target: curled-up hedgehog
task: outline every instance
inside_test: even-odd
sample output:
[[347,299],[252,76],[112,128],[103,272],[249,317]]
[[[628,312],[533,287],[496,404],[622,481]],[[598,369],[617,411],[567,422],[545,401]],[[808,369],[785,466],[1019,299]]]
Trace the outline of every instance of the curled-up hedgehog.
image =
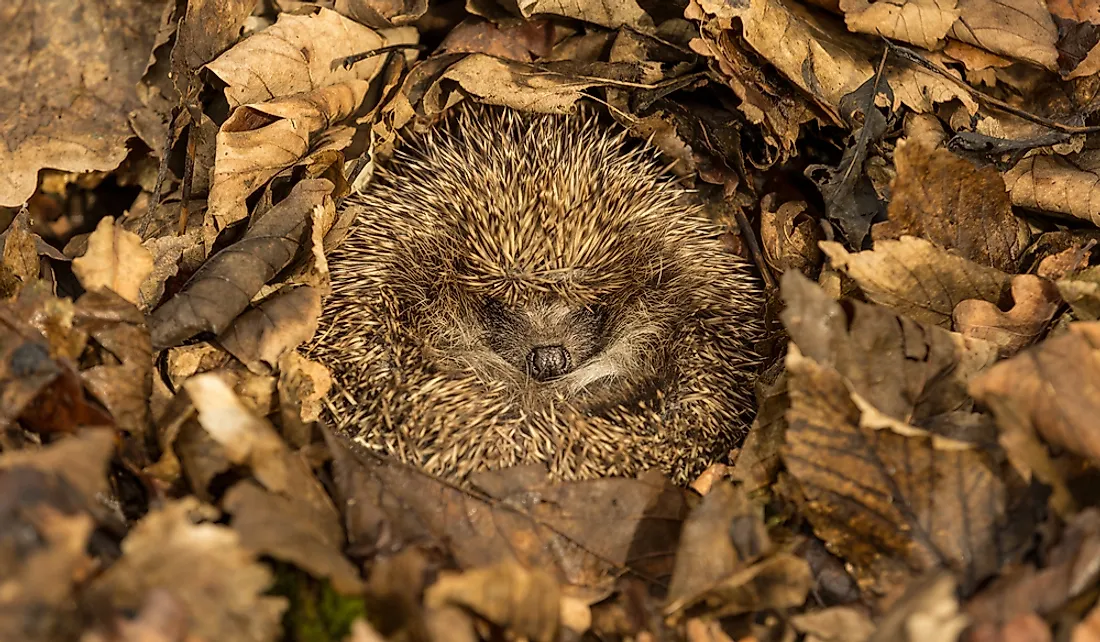
[[761,292],[747,263],[723,249],[718,228],[707,221],[691,194],[664,173],[655,150],[607,129],[591,116],[535,116],[501,108],[469,106],[427,134],[408,142],[365,191],[344,203],[357,212],[350,234],[329,259],[333,290],[308,353],[332,369],[336,383],[328,418],[366,447],[458,482],[474,471],[541,462],[559,480],[635,474],[656,466],[681,484],[727,453],[744,436],[752,411],[751,385],[759,361],[752,348],[760,333]]

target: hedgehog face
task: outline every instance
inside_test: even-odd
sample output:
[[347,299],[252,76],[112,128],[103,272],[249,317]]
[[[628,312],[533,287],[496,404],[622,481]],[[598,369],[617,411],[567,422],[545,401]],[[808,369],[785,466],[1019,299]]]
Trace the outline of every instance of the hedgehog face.
[[517,305],[509,305],[497,298],[488,298],[481,305],[479,320],[484,329],[482,340],[498,356],[535,381],[553,380],[572,372],[587,362],[604,347],[607,318],[606,308],[594,305],[571,305],[565,300],[554,297],[541,297],[533,302]]

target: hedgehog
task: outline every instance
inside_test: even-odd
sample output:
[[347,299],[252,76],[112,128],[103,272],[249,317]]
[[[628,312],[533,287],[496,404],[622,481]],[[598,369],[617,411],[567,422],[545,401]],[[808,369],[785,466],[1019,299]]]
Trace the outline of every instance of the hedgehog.
[[743,438],[753,414],[752,385],[760,361],[753,348],[761,333],[762,291],[749,263],[724,248],[721,228],[707,220],[697,197],[663,167],[656,149],[601,121],[592,109],[568,115],[538,115],[466,102],[425,133],[413,135],[373,177],[370,186],[341,203],[355,219],[345,240],[328,258],[332,289],[307,354],[332,369],[335,384],[325,412],[338,429],[368,449],[461,484],[474,472],[528,464],[542,465],[559,481],[635,475],[655,467],[682,484],[725,455]]

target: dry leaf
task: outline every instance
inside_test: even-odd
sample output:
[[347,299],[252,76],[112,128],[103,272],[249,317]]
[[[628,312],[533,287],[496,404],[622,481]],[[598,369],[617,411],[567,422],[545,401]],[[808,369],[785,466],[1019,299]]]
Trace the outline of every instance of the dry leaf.
[[272,642],[281,631],[280,618],[287,605],[286,598],[265,596],[272,582],[271,573],[257,561],[252,553],[242,547],[237,534],[230,528],[211,523],[217,516],[217,510],[190,497],[166,503],[162,509],[152,511],[140,520],[122,543],[122,557],[94,582],[90,590],[108,600],[119,608],[139,609],[153,590],[163,590],[173,596],[186,610],[191,631],[201,638],[211,640],[239,640],[243,642]]
[[170,347],[202,331],[209,331],[219,335],[244,310],[260,288],[288,264],[304,241],[310,214],[314,206],[328,202],[333,186],[328,180],[302,180],[296,184],[288,197],[266,213],[250,227],[241,240],[212,256],[179,293],[152,313],[151,328],[155,348]]
[[870,3],[865,0],[840,0],[839,7],[844,13],[847,26],[852,31],[881,36],[910,43],[933,51],[945,37],[960,14],[956,0],[892,0]]
[[463,58],[448,68],[433,86],[425,98],[431,105],[442,105],[446,102],[435,95],[443,92],[439,85],[444,81],[453,81],[485,103],[510,107],[517,110],[560,114],[573,112],[585,89],[597,85],[597,81],[573,79],[563,75],[549,74],[519,63],[501,60],[482,54],[474,54]]
[[40,261],[37,246],[44,241],[30,230],[28,209],[22,208],[0,237],[0,299],[10,298],[18,293],[26,283],[38,278],[40,271]]
[[899,238],[904,235],[920,237],[974,262],[1010,273],[1016,272],[1019,259],[1028,241],[1029,233],[1027,225],[1013,214],[1010,201],[1000,175],[991,167],[980,168],[944,149],[933,149],[916,140],[905,140],[898,144],[894,157],[897,171],[888,212],[889,221],[875,225],[873,231],[874,240]]
[[[1016,436],[1022,439],[1035,434],[1042,436],[1046,441],[1095,462],[1100,461],[1100,437],[1095,429],[1096,417],[1100,415],[1100,398],[1092,392],[1100,387],[1100,361],[1097,357],[1100,346],[1100,322],[1079,322],[1070,324],[1067,331],[996,365],[971,383],[971,394],[992,409],[1005,436]],[[1014,451],[1006,446],[1011,457]]]
[[17,206],[29,199],[37,186],[39,169],[52,168],[74,172],[114,169],[130,152],[125,142],[134,135],[128,122],[128,114],[141,106],[134,89],[142,75],[156,34],[161,8],[157,3],[104,4],[90,0],[44,0],[29,4],[5,2],[0,8],[0,56],[6,63],[0,73],[0,168],[0,206]]
[[1013,307],[1004,313],[996,305],[987,301],[969,300],[959,303],[953,312],[954,328],[965,337],[984,340],[997,345],[1001,356],[1009,356],[1035,342],[1063,302],[1056,286],[1048,280],[1032,275],[1017,275],[1012,278]]
[[498,58],[523,62],[529,62],[548,55],[554,43],[555,30],[553,23],[545,20],[528,21],[512,25],[497,25],[489,21],[468,19],[450,31],[438,48],[436,53],[482,53]]
[[458,573],[445,573],[425,592],[424,601],[426,608],[440,609],[450,605],[468,608],[487,620],[510,631],[523,639],[548,642],[556,639],[560,627],[561,591],[553,575],[537,568],[527,569],[511,560],[494,565]]
[[783,277],[783,295],[789,306],[782,317],[794,343],[787,357],[791,403],[783,458],[801,493],[796,499],[817,535],[854,567],[865,593],[872,591],[888,603],[897,596],[912,576],[944,565],[959,574],[966,588],[971,589],[1025,549],[1035,507],[1011,493],[1021,482],[1006,483],[993,458],[972,444],[919,428],[969,409],[972,403],[965,389],[968,378],[993,361],[992,347],[933,327],[921,326],[878,307],[854,302],[837,303],[804,278],[792,273]]
[[1100,320],[1100,268],[1092,267],[1061,279],[1056,284],[1060,295],[1070,306],[1077,320],[1086,321],[1093,321]]
[[919,642],[927,640],[935,640],[939,642],[952,642],[958,639],[969,623],[967,616],[959,610],[956,581],[950,573],[938,572],[923,578],[913,584],[893,607],[880,618],[877,631],[870,637],[869,642]]
[[1025,158],[1003,175],[1014,205],[1080,219],[1100,226],[1100,200],[1097,196],[1097,174],[1100,170],[1100,153],[1093,150],[1081,154],[1066,156],[1054,156],[1038,155]]
[[421,18],[428,10],[429,0],[336,0],[334,7],[336,11],[361,23],[376,29],[410,24]]
[[283,289],[257,307],[240,316],[219,338],[220,344],[256,374],[270,374],[283,356],[309,340],[315,333],[321,312],[321,296],[315,289],[307,286]]
[[777,194],[768,194],[761,202],[760,234],[762,246],[770,266],[780,273],[793,269],[798,271],[811,278],[815,277],[820,268],[823,258],[818,242],[824,239],[821,228],[806,209],[806,203],[801,201],[788,202],[776,207]]
[[654,31],[653,21],[634,0],[518,0],[517,5],[524,18],[530,18],[544,14],[553,15],[585,21],[611,29],[627,27],[641,31]]
[[807,640],[823,642],[866,642],[876,630],[868,614],[856,608],[847,606],[839,606],[816,611],[791,616],[791,623],[796,630],[807,635]]
[[1050,70],[1056,70],[1058,54],[1054,45],[1058,38],[1057,30],[1045,3],[1041,0],[997,0],[993,2],[982,0],[958,0],[959,20],[953,27],[949,36],[992,52],[1036,64]]
[[1010,276],[999,270],[983,266],[939,248],[927,241],[904,235],[900,240],[881,240],[875,243],[875,249],[854,254],[848,252],[838,243],[824,242],[820,244],[833,266],[853,279],[870,301],[890,307],[918,322],[949,327],[955,306],[967,299],[976,299],[997,303],[1007,294],[1010,286]]
[[143,247],[139,236],[114,225],[113,217],[106,217],[101,220],[88,240],[87,252],[72,261],[73,270],[86,290],[110,289],[131,303],[139,304],[139,292],[145,279],[152,273],[154,264],[153,255]]

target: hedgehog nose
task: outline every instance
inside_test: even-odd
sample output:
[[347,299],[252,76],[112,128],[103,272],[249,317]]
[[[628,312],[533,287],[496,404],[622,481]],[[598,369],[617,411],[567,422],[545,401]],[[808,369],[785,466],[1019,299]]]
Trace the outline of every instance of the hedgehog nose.
[[553,345],[551,346],[539,346],[532,349],[527,356],[528,373],[536,380],[543,381],[566,374],[570,367],[570,355],[563,345]]

